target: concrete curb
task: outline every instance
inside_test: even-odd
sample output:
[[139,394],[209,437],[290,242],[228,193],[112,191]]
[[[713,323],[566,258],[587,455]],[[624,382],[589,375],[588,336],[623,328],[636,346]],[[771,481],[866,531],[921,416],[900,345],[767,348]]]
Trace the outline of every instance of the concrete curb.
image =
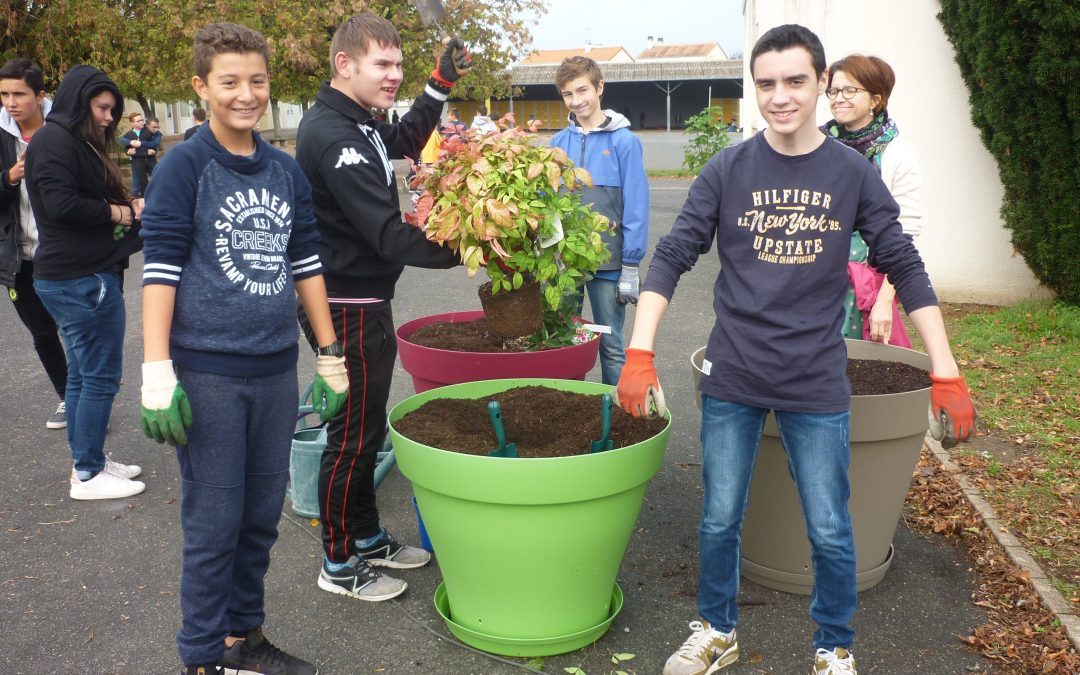
[[997,542],[1003,547],[1010,560],[1017,566],[1029,574],[1030,582],[1044,606],[1052,612],[1064,627],[1067,636],[1075,648],[1080,652],[1080,617],[1067,600],[1051,584],[1048,576],[1017,539],[999,519],[991,506],[982,496],[978,489],[972,485],[963,471],[951,458],[950,454],[928,433],[925,440],[926,445],[947,470],[956,478],[966,499],[981,517]]

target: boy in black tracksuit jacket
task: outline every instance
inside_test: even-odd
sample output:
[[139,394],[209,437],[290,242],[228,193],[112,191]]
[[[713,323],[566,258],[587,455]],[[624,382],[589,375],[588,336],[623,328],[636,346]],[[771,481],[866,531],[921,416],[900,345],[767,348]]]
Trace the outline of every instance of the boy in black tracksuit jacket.
[[[401,569],[419,567],[431,560],[428,552],[396,542],[380,525],[374,490],[374,467],[385,433],[386,408],[396,355],[391,299],[404,265],[443,269],[457,265],[455,252],[427,241],[422,232],[402,221],[392,159],[417,155],[438,123],[444,101],[460,73],[471,65],[464,43],[455,39],[448,44],[424,91],[397,125],[374,120],[370,109],[391,107],[401,80],[400,38],[390,22],[367,13],[352,17],[336,31],[331,45],[333,80],[321,86],[314,106],[305,114],[297,134],[297,160],[311,183],[320,238],[319,255],[322,260],[334,326],[344,348],[350,383],[348,404],[329,423],[327,448],[322,459],[318,489],[325,557],[318,585],[325,590],[368,601],[387,600],[405,591],[405,582],[381,575],[371,565]],[[311,331],[302,310],[299,318],[310,341]]]

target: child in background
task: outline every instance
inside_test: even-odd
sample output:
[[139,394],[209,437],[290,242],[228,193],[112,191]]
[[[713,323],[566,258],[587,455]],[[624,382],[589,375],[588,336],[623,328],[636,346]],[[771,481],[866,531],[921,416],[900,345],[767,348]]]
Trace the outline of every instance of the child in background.
[[609,218],[614,227],[614,233],[606,232],[602,234],[612,256],[586,285],[595,324],[611,327],[611,333],[601,335],[600,358],[603,384],[618,383],[624,361],[623,334],[626,303],[637,304],[639,283],[639,264],[645,254],[648,238],[649,188],[644,168],[641,142],[631,133],[629,121],[618,112],[600,108],[604,84],[599,66],[590,58],[578,56],[565,59],[555,72],[556,86],[570,114],[568,127],[552,137],[551,146],[562,148],[576,165],[586,169],[592,177],[593,185],[582,197],[582,201]]

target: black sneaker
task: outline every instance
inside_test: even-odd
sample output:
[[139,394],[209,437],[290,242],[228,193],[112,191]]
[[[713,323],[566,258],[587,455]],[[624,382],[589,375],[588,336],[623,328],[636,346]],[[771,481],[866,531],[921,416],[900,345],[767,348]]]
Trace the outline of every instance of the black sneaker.
[[237,641],[232,647],[227,649],[219,664],[226,675],[235,675],[242,672],[262,673],[269,675],[318,675],[318,669],[313,665],[299,658],[292,656],[271,644],[264,636],[261,628],[256,628],[248,633],[243,640]]
[[408,587],[405,581],[383,575],[368,562],[354,555],[348,559],[344,568],[335,572],[330,570],[324,560],[317,585],[324,590],[366,601],[385,601],[401,595]]
[[210,665],[186,666],[180,675],[222,675],[222,670],[216,665]]
[[409,569],[416,568],[426,565],[431,559],[431,554],[423,549],[402,544],[396,541],[386,530],[382,529],[380,539],[373,545],[365,549],[359,548],[358,541],[356,553],[372,565],[397,569]]

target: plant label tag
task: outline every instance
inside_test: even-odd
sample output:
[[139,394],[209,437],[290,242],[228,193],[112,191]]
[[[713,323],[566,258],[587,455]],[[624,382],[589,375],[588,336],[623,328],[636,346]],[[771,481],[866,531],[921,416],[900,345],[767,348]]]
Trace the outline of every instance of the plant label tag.
[[596,333],[611,334],[612,330],[610,326],[593,324],[586,323],[582,325],[586,329]]
[[711,373],[711,368],[713,364],[709,361],[707,359],[703,359],[702,368],[702,373],[707,376]]
[[564,238],[564,233],[560,215],[556,213],[553,225],[554,230],[552,234],[547,237],[540,242],[540,248],[547,248],[555,244],[556,244]]

